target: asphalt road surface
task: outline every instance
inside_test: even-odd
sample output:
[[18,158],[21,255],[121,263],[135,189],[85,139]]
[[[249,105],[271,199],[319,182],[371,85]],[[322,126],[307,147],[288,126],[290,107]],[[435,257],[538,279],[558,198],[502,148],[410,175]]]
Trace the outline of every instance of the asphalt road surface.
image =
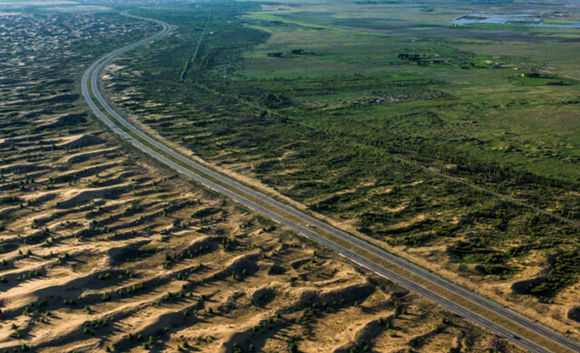
[[[87,103],[97,118],[134,147],[165,165],[205,186],[231,198],[240,203],[294,230],[300,234],[335,251],[354,262],[388,279],[422,295],[456,313],[484,327],[532,352],[545,353],[555,349],[564,351],[563,346],[573,352],[580,352],[580,344],[552,330],[517,313],[450,282],[427,270],[372,245],[358,238],[276,200],[192,160],[149,136],[120,116],[103,97],[98,83],[99,75],[105,66],[113,59],[133,49],[150,43],[165,36],[171,32],[171,26],[162,21],[123,14],[127,16],[156,23],[163,28],[157,34],[114,51],[102,57],[91,65],[83,75],[82,86],[82,93]],[[483,316],[478,314],[427,288],[364,257],[352,250],[358,248],[363,249],[422,278],[422,280],[431,282],[483,307],[502,317],[554,342],[550,347],[544,347]],[[347,248],[316,232],[318,228],[353,245]],[[253,200],[260,200],[259,204]]]

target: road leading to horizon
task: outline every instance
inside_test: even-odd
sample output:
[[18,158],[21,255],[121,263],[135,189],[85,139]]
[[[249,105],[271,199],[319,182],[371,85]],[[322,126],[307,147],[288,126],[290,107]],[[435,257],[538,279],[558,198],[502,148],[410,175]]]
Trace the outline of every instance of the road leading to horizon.
[[533,352],[580,352],[580,344],[515,312],[452,283],[424,269],[311,216],[192,160],[143,132],[126,120],[110,106],[100,91],[98,79],[103,68],[113,59],[135,48],[152,42],[165,36],[171,32],[171,25],[159,20],[123,14],[127,16],[155,23],[162,27],[161,31],[152,36],[107,54],[96,61],[85,71],[82,81],[82,93],[87,103],[97,118],[122,138],[139,150],[172,169],[192,179],[202,185],[227,196],[312,240],[329,248],[356,263],[431,300],[460,315]]

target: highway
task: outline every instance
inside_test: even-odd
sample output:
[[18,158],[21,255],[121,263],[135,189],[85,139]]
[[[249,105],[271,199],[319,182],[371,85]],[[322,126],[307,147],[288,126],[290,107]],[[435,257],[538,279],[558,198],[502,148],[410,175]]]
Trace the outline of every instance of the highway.
[[[354,262],[386,278],[420,294],[458,314],[533,352],[580,352],[580,344],[544,326],[444,279],[431,272],[336,228],[256,190],[255,190],[192,160],[146,134],[121,116],[114,110],[103,96],[99,86],[99,76],[105,66],[113,59],[133,49],[150,43],[165,36],[171,32],[171,26],[163,21],[124,14],[127,16],[161,25],[161,31],[150,37],[114,51],[98,59],[84,73],[81,86],[83,96],[96,117],[123,139],[141,151],[170,168],[202,185],[222,194],[292,229],[302,235],[333,250]],[[519,334],[496,322],[475,312],[416,282],[430,283],[429,288],[435,285],[463,298],[475,305],[485,309],[548,340],[550,343],[543,346],[528,338],[523,334]],[[367,252],[420,277],[421,281],[414,281],[362,255]],[[341,244],[348,243],[346,247],[332,240],[332,236],[341,239]]]

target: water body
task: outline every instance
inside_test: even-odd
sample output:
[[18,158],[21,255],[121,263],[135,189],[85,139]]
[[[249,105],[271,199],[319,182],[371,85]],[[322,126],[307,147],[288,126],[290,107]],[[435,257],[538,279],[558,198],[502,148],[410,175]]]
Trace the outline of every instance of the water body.
[[580,23],[558,24],[549,24],[543,23],[543,19],[535,15],[527,14],[509,14],[505,15],[485,14],[468,14],[460,17],[449,22],[456,24],[502,24],[513,23],[528,24],[532,26],[558,28],[580,28]]
[[536,17],[532,15],[526,14],[515,14],[503,15],[481,14],[470,14],[459,17],[451,22],[457,24],[480,24],[485,23],[500,24],[504,24],[512,22],[518,22],[527,21],[540,22],[541,18]]
[[39,6],[62,5],[74,5],[79,3],[75,1],[65,0],[20,0],[16,1],[12,0],[0,0],[0,6]]
[[536,25],[539,27],[545,27],[564,28],[575,28],[580,29],[580,23],[561,24],[550,24],[540,23]]

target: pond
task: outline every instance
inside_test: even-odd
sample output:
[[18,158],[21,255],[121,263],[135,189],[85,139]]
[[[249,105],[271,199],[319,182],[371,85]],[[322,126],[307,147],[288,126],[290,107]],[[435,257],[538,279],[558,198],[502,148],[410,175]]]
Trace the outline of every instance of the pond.
[[542,18],[536,15],[528,14],[508,14],[504,15],[492,14],[468,14],[460,17],[449,22],[455,24],[505,24],[509,23],[516,24],[527,24],[540,27],[565,28],[580,28],[580,23],[544,23]]
[[547,24],[542,22],[542,23],[537,24],[538,27],[545,27],[564,28],[580,28],[580,23],[576,23],[560,24],[553,24],[549,23]]

